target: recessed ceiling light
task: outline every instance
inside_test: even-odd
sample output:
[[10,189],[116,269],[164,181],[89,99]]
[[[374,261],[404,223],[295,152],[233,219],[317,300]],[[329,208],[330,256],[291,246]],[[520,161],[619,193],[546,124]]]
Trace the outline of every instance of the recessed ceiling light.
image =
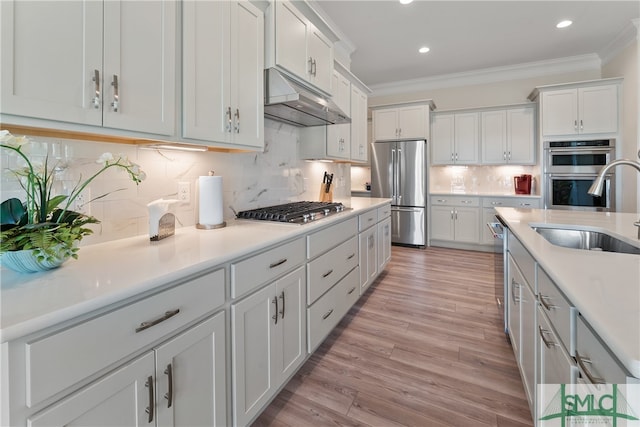
[[426,53],[430,51],[430,49],[428,47],[424,46],[418,49],[419,53]]
[[399,2],[404,5],[405,5],[409,4],[413,2],[413,0],[399,0]]
[[565,28],[573,24],[571,20],[564,20],[560,22],[555,26],[558,28]]

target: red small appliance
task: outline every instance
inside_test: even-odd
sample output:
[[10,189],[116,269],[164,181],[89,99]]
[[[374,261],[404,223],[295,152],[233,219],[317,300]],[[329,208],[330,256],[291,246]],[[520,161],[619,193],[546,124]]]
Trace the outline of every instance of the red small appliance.
[[532,175],[528,174],[523,174],[518,176],[514,176],[514,182],[515,194],[531,194],[531,189]]

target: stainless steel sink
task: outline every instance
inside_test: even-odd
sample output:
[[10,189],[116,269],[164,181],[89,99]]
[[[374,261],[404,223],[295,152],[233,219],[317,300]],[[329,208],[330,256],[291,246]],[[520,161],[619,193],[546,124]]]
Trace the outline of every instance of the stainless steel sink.
[[575,249],[633,254],[640,255],[640,248],[623,241],[605,233],[589,230],[569,229],[545,227],[531,227],[538,233],[551,243],[558,246]]

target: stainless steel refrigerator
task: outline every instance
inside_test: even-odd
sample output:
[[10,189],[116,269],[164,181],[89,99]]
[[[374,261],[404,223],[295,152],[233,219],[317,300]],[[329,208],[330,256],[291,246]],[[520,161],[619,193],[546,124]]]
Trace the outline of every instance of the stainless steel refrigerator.
[[391,198],[392,243],[425,247],[427,242],[427,181],[428,153],[426,140],[379,142],[372,143],[372,165],[371,169],[372,181],[371,197]]

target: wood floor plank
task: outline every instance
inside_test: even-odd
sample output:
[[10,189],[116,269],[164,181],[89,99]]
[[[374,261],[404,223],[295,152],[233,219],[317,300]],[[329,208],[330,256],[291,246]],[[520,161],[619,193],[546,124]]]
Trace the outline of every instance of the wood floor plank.
[[383,426],[468,426],[531,427],[533,423],[511,347],[504,333],[501,316],[495,304],[493,283],[494,255],[489,253],[438,248],[414,249],[393,246],[391,261],[387,268],[255,422],[254,426],[284,427],[342,425]]

